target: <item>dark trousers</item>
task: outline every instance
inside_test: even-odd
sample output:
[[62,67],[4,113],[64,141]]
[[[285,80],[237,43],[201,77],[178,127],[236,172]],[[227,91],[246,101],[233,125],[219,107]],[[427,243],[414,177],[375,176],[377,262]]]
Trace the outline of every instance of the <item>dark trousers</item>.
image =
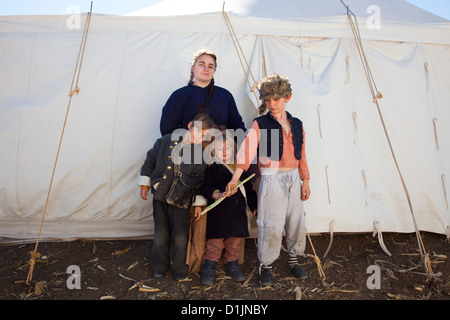
[[186,253],[188,241],[190,218],[189,209],[182,209],[157,200],[153,200],[153,208],[154,230],[152,257],[152,268],[154,273],[163,273],[170,269],[171,260],[173,264],[173,272],[177,274],[188,274],[188,267],[186,264]]

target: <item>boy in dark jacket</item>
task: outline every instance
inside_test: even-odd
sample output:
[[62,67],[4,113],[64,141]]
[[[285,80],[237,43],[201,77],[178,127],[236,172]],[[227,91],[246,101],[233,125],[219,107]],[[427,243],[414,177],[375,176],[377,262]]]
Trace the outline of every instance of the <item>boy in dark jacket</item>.
[[[189,231],[190,216],[189,209],[194,197],[197,205],[201,205],[207,203],[199,193],[199,188],[204,179],[204,173],[207,166],[203,159],[202,139],[205,131],[214,127],[214,123],[210,117],[205,114],[198,114],[189,124],[189,130],[178,139],[175,134],[167,134],[156,141],[152,149],[148,151],[146,159],[141,169],[139,184],[141,188],[140,194],[142,199],[147,200],[150,188],[153,195],[153,207],[154,233],[152,255],[152,268],[154,277],[163,276],[170,268],[171,260],[175,280],[181,280],[187,277],[188,267],[185,263]],[[186,192],[189,196],[175,203],[167,197],[175,177],[174,168],[179,163],[179,170],[182,176],[182,188],[187,188]],[[196,125],[201,122],[201,126]]]

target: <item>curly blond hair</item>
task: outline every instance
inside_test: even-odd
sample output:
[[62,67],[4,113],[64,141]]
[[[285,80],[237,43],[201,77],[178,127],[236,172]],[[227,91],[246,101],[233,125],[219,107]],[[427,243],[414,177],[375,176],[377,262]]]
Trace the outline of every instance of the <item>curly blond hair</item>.
[[284,98],[288,98],[292,94],[292,90],[290,82],[290,79],[286,76],[278,74],[272,74],[262,79],[258,84],[258,88],[260,95],[259,97],[262,102],[259,112],[262,114],[267,110],[264,100],[270,98],[277,99]]

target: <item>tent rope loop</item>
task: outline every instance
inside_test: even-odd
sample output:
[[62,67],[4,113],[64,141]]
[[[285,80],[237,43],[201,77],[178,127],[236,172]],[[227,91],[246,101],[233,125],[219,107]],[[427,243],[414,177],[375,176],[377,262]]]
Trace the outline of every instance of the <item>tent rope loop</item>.
[[330,231],[330,241],[328,246],[323,256],[324,259],[326,257],[328,253],[331,248],[333,242],[334,234],[334,229],[335,221],[334,219],[329,223]]
[[259,82],[255,81],[253,86],[252,86],[250,91],[253,92],[254,92],[257,87],[259,84]]
[[69,96],[71,97],[75,94],[79,95],[78,94],[80,90],[81,89],[77,86],[75,89],[70,92]]
[[[84,53],[91,18],[92,14],[92,1],[91,6],[89,13],[87,15],[85,27],[83,32],[81,44],[79,52],[69,95],[69,100],[66,113],[61,135],[56,156],[54,164],[51,178],[45,203],[44,210],[42,216],[39,230],[35,246],[34,251],[30,252],[31,257],[29,261],[30,269],[27,277],[26,284],[29,285],[32,278],[33,273],[36,260],[41,255],[37,251],[38,246],[47,210],[50,195],[52,187],[57,164],[67,121],[71,103],[72,98],[75,93],[79,94],[79,89],[78,84]],[[76,82],[74,81],[76,76]],[[75,90],[74,87],[74,82],[75,84]]]
[[375,229],[373,233],[373,237],[375,237],[375,235],[378,235],[378,240],[380,245],[383,250],[388,256],[392,256],[392,255],[388,250],[385,245],[383,240],[382,233],[379,226],[379,222],[375,220],[373,224],[374,224],[374,229]]

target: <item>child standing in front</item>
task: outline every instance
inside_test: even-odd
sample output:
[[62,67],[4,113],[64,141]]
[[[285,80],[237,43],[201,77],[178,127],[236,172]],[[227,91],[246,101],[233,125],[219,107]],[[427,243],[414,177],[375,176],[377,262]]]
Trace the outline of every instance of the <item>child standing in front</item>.
[[[153,208],[154,230],[152,256],[152,268],[154,277],[161,277],[170,269],[172,260],[172,267],[175,280],[181,280],[187,277],[188,267],[185,262],[189,231],[190,217],[189,209],[193,197],[195,196],[195,205],[205,205],[206,201],[200,194],[199,188],[204,179],[204,173],[207,165],[203,159],[203,150],[202,146],[203,134],[214,126],[213,120],[205,114],[198,114],[188,125],[189,129],[181,137],[171,134],[167,134],[157,140],[152,149],[148,151],[145,161],[141,169],[139,183],[141,190],[140,194],[142,199],[146,200],[150,189],[153,195]],[[175,195],[171,194],[175,174],[174,169],[178,168],[182,176],[181,193],[179,188]],[[188,194],[184,199],[179,199],[179,194]],[[173,197],[177,199],[174,203]]]
[[261,176],[258,198],[258,257],[260,261],[260,284],[269,286],[273,284],[272,268],[271,264],[279,257],[282,241],[283,232],[285,230],[287,250],[289,254],[289,259],[288,263],[290,272],[294,277],[301,279],[307,278],[308,273],[298,265],[297,256],[304,254],[306,242],[305,214],[303,204],[310,196],[309,179],[309,171],[306,159],[305,148],[305,135],[302,122],[286,111],[286,105],[292,97],[292,89],[288,78],[282,75],[274,74],[263,79],[259,84],[260,98],[268,109],[268,113],[255,119],[252,126],[238,152],[236,170],[227,186],[226,191],[237,185],[240,176],[248,169],[250,164],[257,155]]
[[[224,199],[220,204],[207,212],[206,243],[206,247],[202,272],[202,281],[204,285],[212,285],[214,282],[216,265],[223,252],[227,270],[234,281],[241,282],[245,280],[238,263],[242,239],[249,236],[247,217],[247,204],[254,214],[256,214],[257,200],[257,196],[252,187],[252,183],[248,181],[233,195]],[[225,134],[215,137],[213,153],[214,151],[215,162],[205,170],[205,180],[201,188],[203,195],[211,204],[226,195],[224,192],[226,187],[234,172],[236,151],[234,138],[230,135]],[[199,210],[196,210],[196,218],[199,218]],[[246,178],[249,174],[244,172],[243,176]]]

